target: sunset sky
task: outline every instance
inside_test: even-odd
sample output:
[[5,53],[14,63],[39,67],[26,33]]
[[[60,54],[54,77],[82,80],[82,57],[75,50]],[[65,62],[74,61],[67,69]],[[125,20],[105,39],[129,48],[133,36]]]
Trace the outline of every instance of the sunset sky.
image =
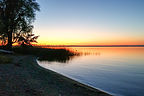
[[39,39],[38,40],[38,44],[55,45],[144,45],[144,0],[37,0],[37,1],[40,5],[41,11],[37,13],[36,19],[34,23],[34,31],[36,35],[40,35]]

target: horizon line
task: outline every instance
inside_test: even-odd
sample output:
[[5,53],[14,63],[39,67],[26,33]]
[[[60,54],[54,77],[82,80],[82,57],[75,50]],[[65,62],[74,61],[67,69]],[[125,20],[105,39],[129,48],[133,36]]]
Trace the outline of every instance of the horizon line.
[[49,47],[144,47],[144,45],[33,45],[36,46]]

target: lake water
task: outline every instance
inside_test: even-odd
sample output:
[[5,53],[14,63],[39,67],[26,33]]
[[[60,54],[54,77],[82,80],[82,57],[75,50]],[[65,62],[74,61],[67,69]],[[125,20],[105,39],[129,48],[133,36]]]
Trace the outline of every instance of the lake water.
[[44,61],[38,61],[39,65],[43,67],[54,71],[64,75],[80,82],[91,86],[117,96],[144,96],[144,46],[143,48],[133,47],[106,47],[68,47],[67,49],[77,52],[81,53],[81,55],[72,57],[70,60],[64,63],[53,61],[54,62]]

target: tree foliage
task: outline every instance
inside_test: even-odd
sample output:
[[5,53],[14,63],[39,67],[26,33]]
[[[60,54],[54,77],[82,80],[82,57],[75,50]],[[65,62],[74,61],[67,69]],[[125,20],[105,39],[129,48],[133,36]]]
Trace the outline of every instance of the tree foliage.
[[[32,36],[32,30],[33,28],[32,23],[35,19],[36,11],[40,11],[38,3],[37,4],[36,0],[0,0],[0,36],[4,36],[8,44],[8,45],[13,43],[20,42],[25,42],[27,44],[31,44],[27,42],[33,42],[36,40],[30,40],[30,33]],[[36,38],[33,33],[33,38],[35,37],[36,39],[37,35]],[[22,40],[22,38],[25,39],[25,40]],[[26,40],[27,38],[29,40]]]

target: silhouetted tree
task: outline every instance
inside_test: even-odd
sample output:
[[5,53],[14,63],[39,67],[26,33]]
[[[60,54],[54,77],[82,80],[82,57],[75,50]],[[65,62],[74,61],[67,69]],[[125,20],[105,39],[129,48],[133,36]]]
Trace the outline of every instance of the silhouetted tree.
[[[23,34],[27,33],[27,34],[32,32],[32,30],[33,26],[31,25],[32,23],[35,19],[35,15],[36,11],[39,11],[39,6],[37,2],[35,1],[37,0],[0,0],[0,27],[1,25],[0,29],[0,33],[7,37],[7,42],[8,40],[7,46],[10,50],[12,47],[12,43],[14,43],[19,40],[14,40],[19,38],[14,38],[19,36],[15,36],[18,35]],[[20,41],[20,38],[19,39]]]
[[31,45],[32,42],[36,42],[37,44],[36,38],[37,40],[38,36],[36,36],[31,32],[27,32],[20,34],[21,33],[15,34],[14,39],[15,41],[13,42],[18,42],[19,44],[23,46],[30,45]]

